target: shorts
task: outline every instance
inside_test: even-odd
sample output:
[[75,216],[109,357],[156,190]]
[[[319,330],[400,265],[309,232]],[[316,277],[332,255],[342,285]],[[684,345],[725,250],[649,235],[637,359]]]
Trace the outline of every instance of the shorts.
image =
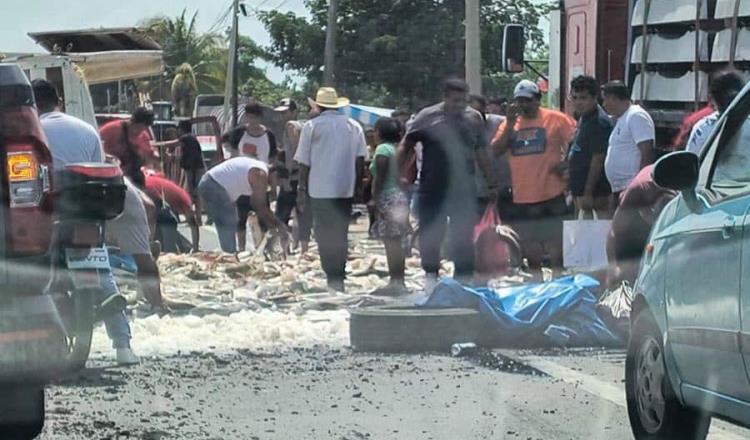
[[198,194],[197,188],[200,181],[205,172],[205,169],[201,168],[199,169],[185,169],[186,181],[186,190],[194,200],[197,200]]
[[119,246],[121,254],[134,255],[151,255],[150,240],[150,231],[146,211],[138,189],[128,182],[126,182],[127,188],[125,196],[124,209],[121,216],[111,221],[107,222],[107,242]]
[[563,195],[539,203],[521,204],[511,203],[503,209],[502,220],[511,224],[523,241],[536,241],[541,242],[560,241],[562,237],[563,221],[570,217],[570,211]]

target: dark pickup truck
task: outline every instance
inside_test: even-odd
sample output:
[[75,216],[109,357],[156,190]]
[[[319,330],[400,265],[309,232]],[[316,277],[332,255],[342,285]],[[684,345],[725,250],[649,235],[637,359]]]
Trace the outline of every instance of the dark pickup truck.
[[103,164],[75,164],[60,170],[53,170],[51,156],[36,110],[31,86],[23,71],[15,64],[0,64],[0,202],[0,439],[27,439],[37,437],[44,424],[44,385],[85,365],[89,353],[100,285],[99,271],[108,269],[108,257],[103,242],[105,220],[113,218],[122,212],[125,190],[119,167]]

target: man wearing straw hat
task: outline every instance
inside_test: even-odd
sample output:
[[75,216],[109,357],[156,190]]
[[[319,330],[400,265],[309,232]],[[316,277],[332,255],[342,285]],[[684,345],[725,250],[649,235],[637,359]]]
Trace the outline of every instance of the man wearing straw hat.
[[297,151],[293,159],[300,165],[300,172],[298,188],[298,208],[303,211],[307,209],[312,209],[315,236],[319,249],[322,267],[327,276],[328,288],[337,291],[344,292],[345,266],[348,255],[348,231],[355,188],[361,177],[364,159],[367,153],[367,149],[363,130],[357,122],[337,112],[337,109],[347,106],[349,102],[348,98],[339,97],[337,91],[330,87],[322,87],[317,93],[315,103],[322,111],[319,116],[309,121],[303,126]]

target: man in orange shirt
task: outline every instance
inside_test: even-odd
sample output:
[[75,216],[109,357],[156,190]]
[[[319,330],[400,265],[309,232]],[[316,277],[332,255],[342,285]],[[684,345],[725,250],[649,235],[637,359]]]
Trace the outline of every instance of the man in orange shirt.
[[524,251],[533,267],[539,267],[545,259],[554,267],[562,267],[562,222],[569,212],[564,193],[566,188],[565,175],[565,161],[569,145],[575,134],[575,121],[561,112],[540,108],[541,94],[537,85],[531,81],[523,80],[516,87],[514,93],[514,103],[508,108],[506,121],[501,124],[492,144],[496,154],[507,154],[511,169],[513,203],[503,211],[507,220],[519,233]]

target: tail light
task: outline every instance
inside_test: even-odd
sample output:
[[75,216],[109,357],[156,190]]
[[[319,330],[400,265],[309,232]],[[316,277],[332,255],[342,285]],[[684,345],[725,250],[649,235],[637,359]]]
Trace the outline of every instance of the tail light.
[[41,164],[33,152],[33,148],[29,145],[21,145],[16,148],[23,151],[12,152],[8,152],[6,157],[8,182],[9,186],[9,199],[11,208],[30,207],[38,207],[42,200],[43,194],[50,189],[50,185],[47,166]]
[[5,161],[3,177],[5,205],[10,208],[5,218],[6,224],[6,240],[8,253],[15,255],[28,255],[43,254],[48,250],[52,234],[50,169],[52,161],[34,104],[31,86],[18,65],[0,65],[0,144],[2,151],[0,158]]
[[9,251],[14,254],[42,254],[48,250],[51,237],[52,225],[50,191],[51,191],[49,154],[44,146],[33,142],[23,142],[8,145],[6,151],[6,175],[8,186],[8,198],[10,208],[8,218],[7,241],[10,245]]

